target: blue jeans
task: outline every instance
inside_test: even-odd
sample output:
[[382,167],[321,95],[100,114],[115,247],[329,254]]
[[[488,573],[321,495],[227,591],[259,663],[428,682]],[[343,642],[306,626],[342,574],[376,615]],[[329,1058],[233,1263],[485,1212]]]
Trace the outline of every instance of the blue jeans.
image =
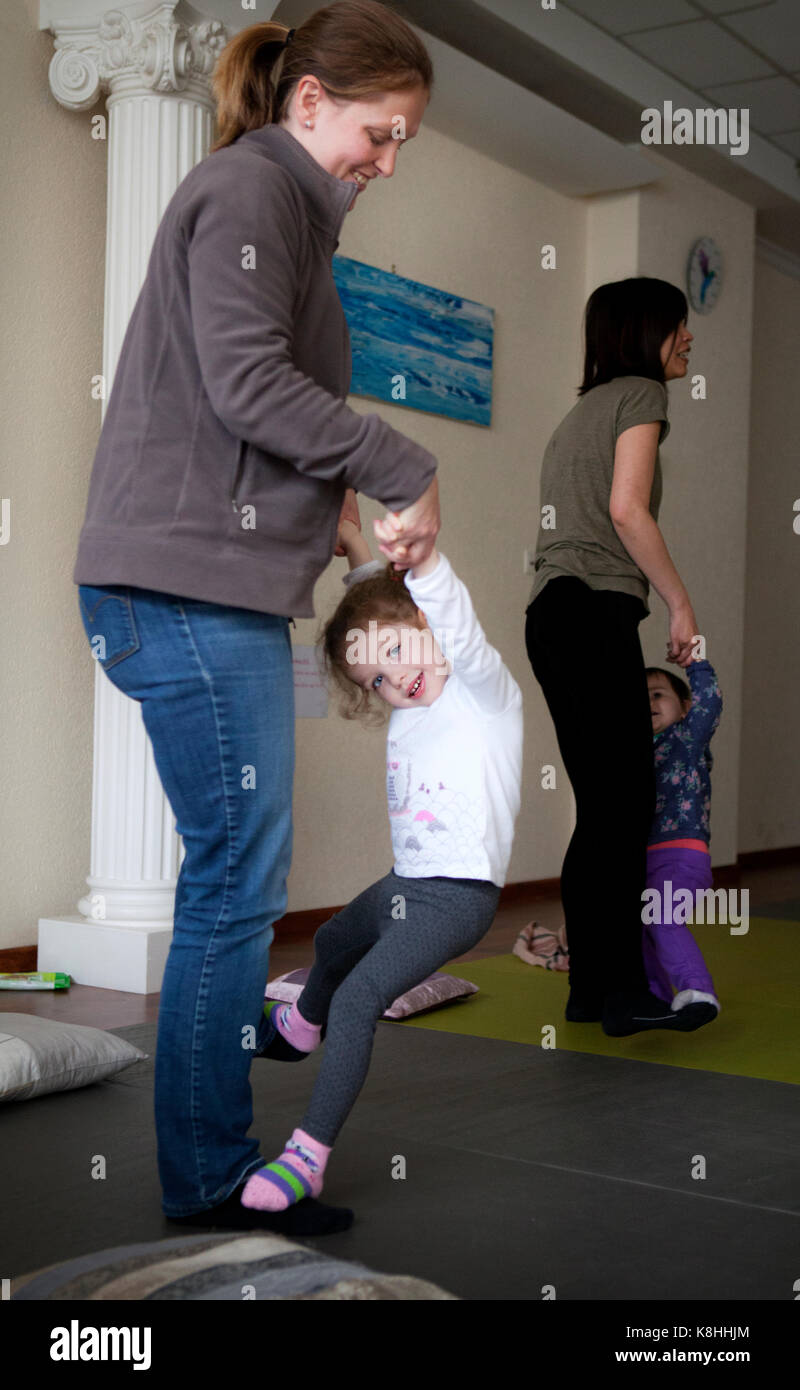
[[262,1014],[274,921],[285,914],[292,845],[292,788],[294,768],[294,691],[288,618],[131,587],[79,585],[80,613],[90,645],[114,686],[139,702],[158,771],[186,849],[176,888],[173,935],[160,996],[155,1072],[155,1120],[163,1213],[168,1216],[187,1215],[221,1203],[264,1162],[257,1139],[246,1137],[254,1119],[249,1074],[252,1057],[270,1043],[275,1030]]

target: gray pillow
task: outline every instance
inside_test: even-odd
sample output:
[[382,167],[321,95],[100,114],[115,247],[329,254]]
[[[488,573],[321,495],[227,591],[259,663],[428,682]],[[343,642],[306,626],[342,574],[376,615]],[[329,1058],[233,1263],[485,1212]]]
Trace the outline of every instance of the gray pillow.
[[0,1011],[0,1101],[23,1100],[54,1091],[75,1089],[110,1076],[149,1056],[130,1043],[98,1028],[56,1021],[38,1015]]

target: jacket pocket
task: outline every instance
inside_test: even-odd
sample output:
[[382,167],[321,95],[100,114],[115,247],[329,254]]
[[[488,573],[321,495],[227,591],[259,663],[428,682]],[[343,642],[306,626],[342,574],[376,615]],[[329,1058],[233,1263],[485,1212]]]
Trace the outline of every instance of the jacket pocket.
[[[243,530],[248,545],[262,551],[273,542],[309,548],[315,557],[324,553],[333,556],[338,517],[344,498],[345,487],[338,482],[313,476],[293,466],[291,462],[265,452],[245,440],[239,443],[233,484],[229,488],[229,540],[239,546]],[[247,525],[243,514],[248,509]]]
[[109,586],[105,587],[78,585],[81,618],[94,656],[106,671],[139,650],[141,645],[135,621],[130,590],[123,586]]

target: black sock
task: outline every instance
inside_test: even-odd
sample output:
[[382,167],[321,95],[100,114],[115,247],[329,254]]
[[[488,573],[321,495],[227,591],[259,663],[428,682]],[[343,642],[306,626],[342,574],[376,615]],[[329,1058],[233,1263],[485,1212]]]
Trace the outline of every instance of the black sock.
[[279,1060],[291,1062],[303,1060],[308,1057],[309,1053],[296,1048],[283,1038],[282,1034],[276,1030],[275,1034],[269,1045],[255,1055],[259,1057],[264,1057],[274,1060]]
[[646,991],[641,993],[617,993],[607,996],[604,1004],[602,1021],[603,1031],[610,1036],[628,1036],[637,1032],[660,1028],[676,1032],[693,1031],[716,1018],[717,1012],[714,1006],[706,1003],[692,1003],[677,1011],[672,1011],[670,1005],[650,992]]
[[583,1022],[598,1022],[602,1019],[604,998],[602,993],[594,993],[571,986],[565,1011],[565,1017],[567,1021]]
[[305,1198],[281,1212],[262,1211],[243,1207],[239,1199],[246,1183],[241,1183],[226,1200],[210,1209],[180,1217],[164,1217],[168,1221],[184,1226],[212,1229],[257,1229],[268,1230],[288,1236],[305,1236],[331,1234],[346,1230],[352,1225],[354,1215],[351,1209],[329,1206],[313,1198]]

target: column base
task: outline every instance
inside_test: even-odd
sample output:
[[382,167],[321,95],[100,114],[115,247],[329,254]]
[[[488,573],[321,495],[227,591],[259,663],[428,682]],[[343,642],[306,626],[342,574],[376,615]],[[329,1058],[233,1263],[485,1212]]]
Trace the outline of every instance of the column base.
[[92,921],[77,914],[60,917],[39,919],[37,967],[39,971],[65,971],[78,984],[138,994],[159,993],[172,937],[172,928],[161,924],[126,925]]

